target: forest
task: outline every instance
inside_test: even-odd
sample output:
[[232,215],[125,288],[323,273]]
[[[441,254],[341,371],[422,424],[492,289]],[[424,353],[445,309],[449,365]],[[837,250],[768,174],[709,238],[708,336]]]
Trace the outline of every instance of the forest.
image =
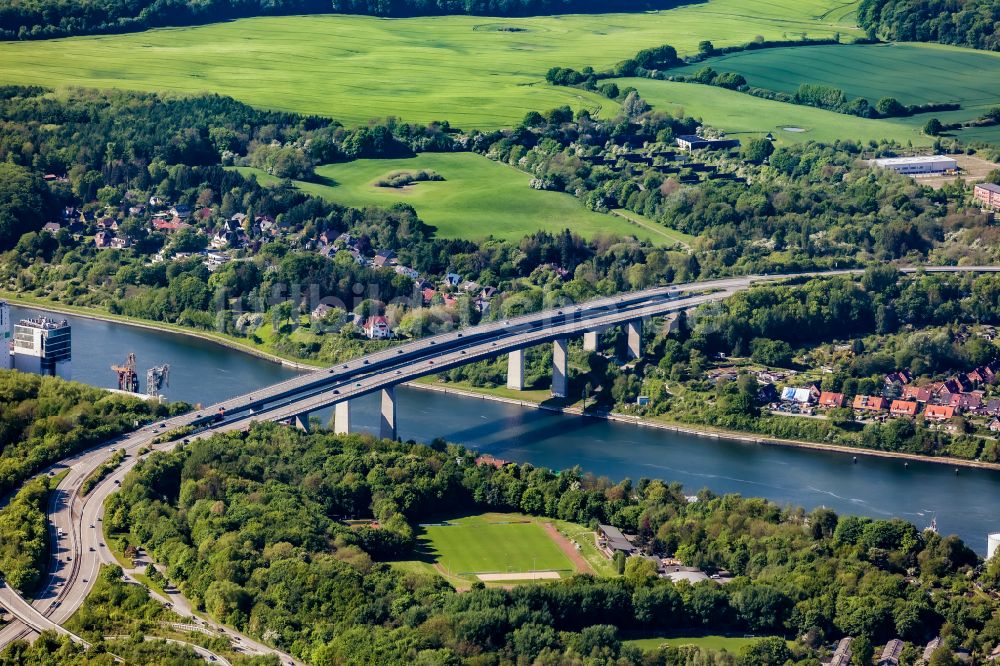
[[13,490],[32,474],[69,455],[114,438],[133,429],[135,421],[146,423],[156,419],[186,411],[190,406],[179,402],[166,405],[155,405],[142,399],[109,393],[105,390],[74,382],[67,382],[56,378],[0,369],[0,497]]
[[[167,567],[167,577],[207,613],[317,664],[364,663],[493,663],[522,660],[552,663],[581,660],[596,664],[687,664],[691,654],[673,649],[644,654],[621,641],[628,635],[707,628],[789,638],[795,642],[761,640],[741,655],[700,655],[705,664],[784,664],[788,658],[816,664],[821,646],[847,633],[874,645],[896,635],[917,646],[940,632],[949,645],[979,651],[1000,639],[1000,609],[988,595],[966,594],[977,584],[994,585],[1000,567],[981,568],[977,557],[959,539],[920,531],[905,521],[838,516],[828,509],[781,508],[764,500],[715,495],[704,489],[692,504],[677,485],[649,479],[615,482],[571,470],[555,471],[528,465],[476,466],[470,451],[438,441],[429,446],[318,432],[308,435],[277,425],[258,425],[246,433],[217,435],[170,454],[154,454],[136,467],[109,501],[106,522],[120,544],[141,545]],[[621,577],[602,578],[580,575],[556,583],[498,588],[478,586],[458,595],[439,577],[396,569],[390,562],[413,555],[415,523],[440,518],[442,505],[458,511],[519,511],[592,525],[602,521],[620,526],[652,551],[710,570],[726,569],[737,576],[733,583],[672,584],[633,559]],[[341,517],[378,519],[379,528],[348,526]]]
[[933,42],[989,50],[1000,50],[1000,3],[996,0],[861,0],[857,14],[858,25],[869,32],[870,37],[876,37],[889,41],[912,41]]
[[356,14],[389,17],[434,16],[460,14],[491,16],[530,16],[567,13],[597,13],[643,11],[670,8],[685,4],[686,0],[279,0],[212,0],[205,2],[190,0],[142,0],[138,3],[119,0],[86,0],[82,2],[64,2],[60,0],[1,0],[0,5],[0,40],[44,39],[75,35],[132,32],[158,27],[192,25],[256,16],[333,13]]

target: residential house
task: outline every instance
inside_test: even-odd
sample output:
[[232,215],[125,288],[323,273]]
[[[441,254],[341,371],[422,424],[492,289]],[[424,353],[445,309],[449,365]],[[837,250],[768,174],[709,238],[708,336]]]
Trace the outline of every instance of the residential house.
[[628,556],[635,554],[637,550],[635,547],[618,528],[609,525],[599,524],[597,528],[597,538],[598,546],[609,558],[613,558],[616,552],[621,552]]
[[414,269],[401,265],[397,265],[394,270],[398,274],[407,277],[411,279],[417,279],[419,276],[419,272]]
[[370,339],[386,339],[392,336],[392,332],[386,317],[382,316],[371,316],[365,322],[363,328],[365,335]]
[[956,395],[952,395],[948,403],[951,406],[956,408],[956,411],[963,412],[968,412],[977,411],[982,405],[982,394],[978,392],[973,392],[969,393],[961,393]]
[[157,207],[163,206],[165,202],[161,197],[154,195],[149,198],[148,202],[150,206]]
[[912,380],[912,376],[908,370],[899,370],[899,371],[888,373],[884,378],[885,383],[887,384],[908,385]]
[[917,415],[919,404],[915,401],[909,401],[896,399],[892,401],[890,408],[890,414],[893,416],[904,416],[913,417]]
[[480,294],[480,298],[487,301],[493,298],[497,291],[496,287],[488,286],[483,288]]
[[995,662],[1000,661],[1000,643],[998,643],[986,658],[986,661],[991,662]]
[[830,661],[824,663],[828,666],[850,666],[851,661],[853,656],[852,647],[853,638],[849,636],[843,638],[839,641]]
[[955,416],[956,412],[955,408],[949,405],[927,405],[924,412],[924,416],[926,420],[939,422],[949,420]]
[[435,295],[438,293],[436,290],[431,287],[426,287],[421,290],[422,299],[425,306],[431,304]]
[[128,237],[116,236],[111,239],[110,243],[110,247],[114,249],[125,249],[132,246],[131,238],[130,240]]
[[992,432],[1000,432],[1000,419],[994,417],[989,423],[987,427]]
[[818,403],[821,408],[838,408],[843,406],[845,397],[842,393],[823,391],[820,395]]
[[372,265],[377,268],[380,268],[393,265],[398,262],[395,261],[396,255],[394,251],[390,250],[379,250],[376,254],[373,260]]
[[993,399],[989,400],[984,409],[984,411],[987,415],[994,416],[1000,416],[1000,399]]
[[170,209],[170,213],[174,216],[182,219],[186,219],[191,216],[192,211],[191,207],[186,204],[176,204]]
[[932,397],[932,389],[927,387],[906,386],[903,391],[902,398],[905,400],[915,401],[919,403],[926,403],[930,401]]
[[878,666],[899,666],[901,655],[905,644],[899,639],[893,639],[886,644],[878,662]]
[[942,639],[939,637],[934,637],[925,647],[921,657],[917,663],[926,666],[930,661],[933,654],[942,644]]
[[885,398],[878,396],[856,395],[852,405],[854,410],[859,411],[863,411],[878,412],[886,410],[888,406],[888,402]]
[[154,230],[168,234],[171,234],[185,228],[190,228],[191,225],[184,222],[178,217],[174,217],[169,220],[157,217],[152,220],[152,226]]
[[94,238],[95,242],[95,246],[99,249],[111,248],[111,242],[115,235],[111,232],[106,230],[101,230],[96,233]]
[[455,273],[450,272],[445,274],[445,280],[449,286],[454,287],[461,283],[461,276]]
[[473,281],[466,280],[459,285],[460,290],[467,293],[478,292],[481,290],[481,286],[477,283]]
[[59,232],[61,228],[61,224],[54,222],[47,222],[42,228],[42,230],[52,234],[55,234]]

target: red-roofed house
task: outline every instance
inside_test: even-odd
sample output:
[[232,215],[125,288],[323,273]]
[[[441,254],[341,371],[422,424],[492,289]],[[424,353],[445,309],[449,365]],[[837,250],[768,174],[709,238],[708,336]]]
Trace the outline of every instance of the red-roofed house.
[[897,400],[893,400],[890,409],[890,414],[894,416],[907,416],[912,417],[916,415],[918,410],[918,403],[914,401]]
[[861,411],[874,411],[872,412],[882,411],[888,408],[888,402],[885,398],[878,396],[874,396],[856,395],[853,404],[853,409]]
[[928,402],[932,396],[932,392],[931,388],[926,387],[906,386],[903,391],[903,399],[924,403]]
[[844,400],[844,395],[841,393],[822,391],[818,401],[818,405],[823,408],[838,408],[843,406]]
[[365,335],[370,339],[385,339],[391,337],[392,332],[386,317],[382,316],[374,316],[368,318],[365,322],[363,327]]
[[933,421],[945,421],[955,417],[955,408],[950,406],[942,405],[928,405],[925,409],[924,415],[926,420]]

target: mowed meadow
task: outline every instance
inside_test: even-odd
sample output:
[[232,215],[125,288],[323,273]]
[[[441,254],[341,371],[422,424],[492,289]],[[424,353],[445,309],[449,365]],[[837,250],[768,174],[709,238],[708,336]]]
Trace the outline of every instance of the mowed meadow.
[[[1000,54],[937,44],[900,43],[896,44],[823,46],[771,49],[724,55],[676,71],[688,75],[707,65],[720,72],[740,72],[751,86],[792,94],[803,82],[842,89],[849,98],[865,97],[874,105],[881,97],[894,97],[904,104],[960,103],[960,110],[873,121],[821,110],[759,99],[716,88],[714,94],[705,92],[696,84],[648,82],[634,83],[650,101],[669,107],[683,106],[691,115],[702,115],[708,123],[737,131],[753,131],[753,126],[800,124],[814,139],[828,141],[838,138],[888,138],[903,142],[930,143],[920,130],[931,116],[948,123],[972,120],[1000,102]],[[964,140],[1000,140],[1000,127],[962,130],[955,135]]]
[[719,45],[744,43],[759,35],[766,38],[829,37],[835,33],[858,35],[852,19],[853,5],[826,0],[712,0],[670,10],[634,14],[576,15],[507,19],[462,16],[398,19],[335,15],[256,18],[189,28],[162,29],[132,34],[68,38],[59,40],[0,43],[0,83],[125,88],[182,93],[212,92],[231,96],[259,107],[325,115],[351,125],[390,115],[418,123],[444,119],[461,128],[491,128],[512,126],[530,110],[544,110],[565,104],[610,116],[616,111],[616,103],[591,92],[545,85],[544,74],[551,66],[606,68],[646,47],[671,43],[683,53],[695,51],[700,40],[709,39]]
[[[401,202],[413,206],[422,220],[436,228],[439,237],[476,239],[492,236],[509,240],[515,240],[539,230],[555,233],[567,228],[589,239],[601,234],[634,235],[656,243],[669,245],[690,239],[677,232],[656,225],[638,226],[616,216],[589,211],[577,198],[565,193],[535,190],[529,186],[531,175],[472,153],[423,153],[410,159],[363,160],[317,167],[315,181],[296,181],[296,186],[309,193],[352,207],[387,206]],[[415,183],[404,188],[380,187],[376,182],[399,172],[416,172],[431,170],[445,179],[441,181]],[[240,168],[241,173],[255,175],[262,184],[276,183],[277,179],[257,169]]]

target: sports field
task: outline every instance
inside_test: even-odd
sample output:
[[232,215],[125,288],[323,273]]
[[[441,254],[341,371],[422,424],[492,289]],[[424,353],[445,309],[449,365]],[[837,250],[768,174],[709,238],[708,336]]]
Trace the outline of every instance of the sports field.
[[[675,232],[665,229],[661,232],[654,226],[640,226],[615,216],[590,211],[570,194],[535,190],[529,187],[531,175],[472,153],[421,153],[415,159],[361,160],[317,167],[317,182],[297,182],[301,189],[344,205],[362,207],[369,205],[386,206],[398,202],[410,203],[423,221],[436,227],[438,236],[475,239],[492,235],[499,238],[516,239],[539,230],[555,232],[568,228],[587,238],[603,234],[634,235],[661,244],[672,244],[679,238]],[[375,182],[395,172],[431,170],[443,177],[444,181],[419,182],[402,189],[375,186]],[[244,173],[255,173],[262,183],[275,182],[273,178],[255,169],[239,169]]]
[[870,140],[893,139],[905,144],[909,140],[915,145],[929,145],[933,140],[919,132],[924,121],[918,124],[909,119],[871,120],[810,107],[768,100],[721,88],[692,83],[684,83],[635,78],[615,79],[619,86],[635,86],[641,96],[656,108],[673,113],[678,112],[701,119],[707,125],[725,130],[738,138],[746,138],[772,133],[779,143],[810,141],[831,142],[840,139]]
[[462,16],[398,19],[335,15],[255,18],[197,27],[154,30],[140,33],[0,43],[0,83],[127,88],[184,93],[213,92],[232,96],[257,106],[331,116],[349,124],[391,115],[418,122],[447,119],[455,126],[488,128],[514,125],[528,110],[545,110],[564,104],[610,114],[615,104],[598,94],[546,85],[543,76],[551,66],[606,68],[644,48],[669,42],[683,52],[695,51],[699,40],[710,39],[719,45],[748,42],[758,35],[771,38],[860,34],[851,17],[854,4],[834,0],[711,0],[661,12],[498,19]]
[[478,579],[477,574],[509,574],[551,571],[563,576],[573,574],[577,569],[541,525],[531,518],[513,515],[490,513],[447,521],[447,523],[423,526],[419,541],[423,549],[445,575]]
[[733,654],[739,653],[742,648],[760,639],[748,637],[734,636],[705,635],[703,636],[684,636],[656,637],[624,640],[624,642],[644,650],[650,651],[655,650],[663,645],[678,647],[685,645],[693,645],[707,650],[716,651],[725,650]]

